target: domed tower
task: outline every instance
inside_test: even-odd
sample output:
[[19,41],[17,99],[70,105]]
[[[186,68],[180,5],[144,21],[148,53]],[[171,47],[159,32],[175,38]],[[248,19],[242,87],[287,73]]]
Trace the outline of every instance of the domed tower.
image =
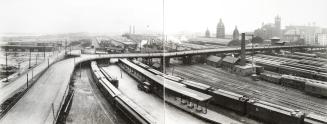
[[208,27],[205,33],[205,37],[210,38],[210,30],[209,32]]
[[237,26],[235,26],[235,28],[233,32],[233,40],[239,40],[239,32],[237,28]]
[[221,18],[217,26],[216,38],[225,38],[225,29],[224,25],[222,21],[222,20]]

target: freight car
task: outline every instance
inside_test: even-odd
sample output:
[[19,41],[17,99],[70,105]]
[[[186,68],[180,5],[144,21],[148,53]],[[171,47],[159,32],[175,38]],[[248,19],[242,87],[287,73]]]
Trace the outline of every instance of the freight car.
[[291,124],[302,124],[304,116],[304,113],[300,111],[291,109],[281,106],[263,101],[254,99],[250,99],[247,101],[246,108],[246,114],[251,117],[261,120],[267,123],[276,124],[286,124],[284,123]]
[[316,73],[314,76],[314,79],[323,81],[327,81],[327,73],[319,72],[320,73]]
[[248,98],[240,94],[235,93],[220,89],[213,91],[209,93],[209,94],[213,96],[213,99],[211,104],[217,105],[234,111],[242,115],[246,114],[246,102],[248,99]]
[[260,74],[260,78],[263,80],[277,84],[280,84],[281,77],[282,76],[276,73],[270,72],[265,71],[265,72]]
[[327,117],[325,117],[318,115],[314,113],[310,113],[306,115],[304,119],[304,123],[302,124],[327,124]]
[[312,80],[308,80],[305,84],[305,92],[309,94],[316,95],[316,96],[327,97],[327,82],[317,81]]
[[293,88],[295,89],[304,90],[306,81],[307,81],[307,79],[295,76],[287,75],[283,75],[282,74],[281,79],[280,81],[281,85]]

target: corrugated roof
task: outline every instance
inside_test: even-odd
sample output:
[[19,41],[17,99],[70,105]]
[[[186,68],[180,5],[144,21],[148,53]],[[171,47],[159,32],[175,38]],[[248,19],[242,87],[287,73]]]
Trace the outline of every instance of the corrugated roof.
[[206,59],[213,62],[219,62],[221,59],[222,58],[217,56],[211,55]]
[[222,61],[234,64],[240,59],[238,58],[237,58],[230,56],[226,56]]

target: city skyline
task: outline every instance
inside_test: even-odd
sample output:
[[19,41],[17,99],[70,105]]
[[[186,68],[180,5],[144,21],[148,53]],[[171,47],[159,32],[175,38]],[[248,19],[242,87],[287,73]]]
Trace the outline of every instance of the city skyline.
[[[206,1],[194,0],[189,1],[181,0],[177,1],[167,0],[154,0],[156,1],[144,0],[134,1],[132,0],[114,1],[97,0],[93,1],[83,0],[62,0],[54,1],[32,0],[23,0],[21,1],[16,0],[12,1],[0,1],[0,14],[1,18],[0,23],[0,33],[63,33],[78,32],[101,33],[115,33],[119,34],[128,32],[130,25],[135,25],[136,33],[158,32],[162,32],[163,22],[163,15],[164,19],[165,30],[167,34],[181,32],[185,31],[190,32],[203,32],[208,28],[212,34],[216,31],[216,26],[221,18],[225,25],[226,34],[232,34],[235,26],[237,26],[240,32],[249,32],[261,27],[262,23],[274,23],[274,17],[277,15],[281,16],[281,20],[282,28],[289,25],[306,25],[315,22],[316,26],[327,27],[327,17],[324,15],[327,10],[324,6],[327,2],[323,0],[312,0],[314,1],[304,0],[300,1],[290,0],[285,1],[279,0],[270,1],[266,0],[254,0],[246,1],[234,0],[230,1],[214,0],[204,0]],[[163,12],[163,4],[165,8]],[[311,9],[305,9],[306,7]]]

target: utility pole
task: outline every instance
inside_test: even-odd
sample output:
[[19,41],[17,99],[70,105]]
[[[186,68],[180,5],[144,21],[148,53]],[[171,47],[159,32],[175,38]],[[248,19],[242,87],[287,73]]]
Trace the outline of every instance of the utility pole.
[[82,77],[82,73],[81,64],[80,62],[80,77]]
[[6,50],[6,67],[5,65],[6,73],[6,82],[8,82],[8,78],[9,74],[8,76],[8,71],[7,58],[8,54]]
[[37,62],[38,52],[35,57],[36,64],[37,66]]
[[122,70],[120,70],[121,76],[122,79]]
[[65,56],[67,53],[67,39],[65,42]]
[[29,68],[31,68],[31,47],[29,50]]
[[174,69],[175,66],[173,66],[172,70],[171,75],[173,75]]
[[28,72],[27,75],[27,90],[29,86],[28,83],[29,83],[28,78]]
[[45,46],[43,46],[43,47],[44,56],[43,54],[44,58],[45,60]]

